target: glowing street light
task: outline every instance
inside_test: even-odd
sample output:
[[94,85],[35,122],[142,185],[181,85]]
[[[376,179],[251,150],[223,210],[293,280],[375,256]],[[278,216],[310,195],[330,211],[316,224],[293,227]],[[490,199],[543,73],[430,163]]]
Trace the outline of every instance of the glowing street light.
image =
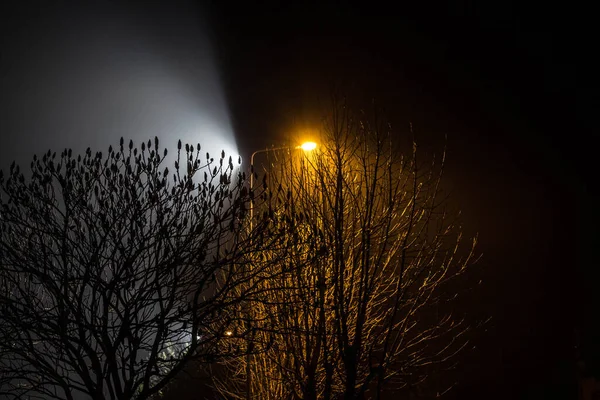
[[314,150],[317,146],[318,145],[314,142],[306,142],[297,147],[305,151],[309,151]]
[[[293,148],[288,146],[284,146],[280,147],[263,149],[255,151],[251,156],[250,165],[253,166],[254,164],[254,157],[256,154],[277,151],[282,150],[301,149],[305,151],[310,151],[314,150],[317,146],[316,142],[312,142],[308,141],[310,142],[305,142],[300,145]],[[251,184],[252,187],[252,180]],[[251,178],[252,179],[252,175]]]

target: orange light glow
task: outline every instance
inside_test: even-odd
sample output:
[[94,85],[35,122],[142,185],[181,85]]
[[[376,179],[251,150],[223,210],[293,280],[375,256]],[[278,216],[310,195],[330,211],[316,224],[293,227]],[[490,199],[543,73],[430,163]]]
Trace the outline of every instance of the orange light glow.
[[306,142],[299,146],[299,147],[304,150],[306,151],[310,151],[316,148],[317,146],[318,145],[314,142]]

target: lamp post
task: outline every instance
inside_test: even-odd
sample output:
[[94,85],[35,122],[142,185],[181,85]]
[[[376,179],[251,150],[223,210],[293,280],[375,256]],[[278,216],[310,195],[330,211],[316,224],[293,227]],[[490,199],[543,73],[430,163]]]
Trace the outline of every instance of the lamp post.
[[[256,154],[284,150],[300,149],[306,151],[313,151],[318,145],[314,142],[305,142],[300,145],[295,147],[286,146],[257,150],[251,154],[250,162],[251,168],[250,189],[251,193],[253,189],[254,173],[254,158]],[[246,400],[252,400],[251,383],[252,379],[251,374],[251,353],[250,348],[247,349],[246,372]],[[254,200],[252,197],[250,204],[250,231],[252,231],[253,225],[253,210]],[[248,319],[248,329],[250,329],[249,323],[250,319]]]

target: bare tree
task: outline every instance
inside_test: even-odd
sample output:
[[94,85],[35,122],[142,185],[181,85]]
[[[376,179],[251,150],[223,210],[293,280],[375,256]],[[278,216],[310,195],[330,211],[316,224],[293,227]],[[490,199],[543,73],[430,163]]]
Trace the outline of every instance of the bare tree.
[[[269,184],[280,206],[269,208],[280,231],[285,231],[288,242],[284,265],[269,264],[282,272],[264,283],[263,297],[253,306],[256,321],[264,321],[258,330],[264,341],[272,344],[262,352],[235,362],[230,379],[246,380],[255,399],[345,399],[378,398],[385,388],[403,388],[417,384],[427,377],[431,365],[441,366],[466,345],[464,334],[469,326],[445,304],[458,293],[452,285],[473,261],[475,239],[464,242],[455,214],[448,211],[440,186],[445,157],[419,162],[416,143],[406,157],[394,147],[389,126],[376,115],[352,113],[344,103],[335,107],[325,124],[318,151],[308,154],[294,153],[275,161],[285,166],[270,168]],[[265,258],[277,253],[272,251],[261,253]]]
[[[183,370],[190,361],[209,362],[245,351],[223,344],[229,330],[238,325],[236,311],[244,295],[251,295],[251,290],[241,291],[237,289],[255,274],[260,281],[261,268],[257,266],[249,271],[247,259],[256,259],[244,227],[248,196],[243,174],[234,171],[233,161],[222,153],[220,159],[201,156],[200,146],[178,144],[177,160],[171,173],[163,164],[168,151],[159,149],[158,139],[142,144],[139,150],[130,142],[127,149],[122,138],[118,149],[110,148],[105,156],[88,149],[83,156],[75,156],[67,149],[59,157],[50,151],[41,158],[34,157],[28,177],[13,163],[8,176],[0,176],[0,397],[9,399],[38,398],[146,399],[161,392],[172,378]],[[251,243],[269,247],[269,236],[256,234]]]

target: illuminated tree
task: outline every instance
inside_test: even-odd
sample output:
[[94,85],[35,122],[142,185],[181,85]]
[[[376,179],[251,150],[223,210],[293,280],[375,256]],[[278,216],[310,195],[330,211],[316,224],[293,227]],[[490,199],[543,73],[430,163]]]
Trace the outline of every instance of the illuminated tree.
[[[270,267],[279,271],[275,278],[263,282],[263,295],[252,308],[259,336],[270,346],[263,351],[232,363],[230,381],[239,378],[240,388],[250,384],[251,399],[347,399],[378,398],[385,389],[399,389],[416,385],[428,376],[431,365],[442,366],[465,346],[468,326],[446,303],[458,293],[453,285],[473,261],[475,240],[464,241],[460,227],[441,193],[441,181],[444,159],[419,162],[416,144],[406,157],[393,145],[389,126],[379,119],[351,113],[345,105],[338,105],[324,126],[322,139],[317,151],[309,154],[293,153],[278,159],[270,169],[269,183],[276,207],[269,207],[279,231],[284,231],[287,245],[261,255],[267,258],[285,253],[285,263],[273,262]],[[230,385],[220,389],[230,396],[234,397]]]
[[161,392],[169,381],[193,361],[210,363],[245,351],[222,344],[231,326],[239,326],[235,312],[244,296],[253,294],[251,288],[241,292],[237,287],[252,277],[259,282],[262,272],[259,267],[247,268],[247,257],[255,258],[252,245],[269,246],[267,235],[254,235],[251,242],[244,237],[248,195],[243,175],[235,172],[233,162],[222,153],[218,160],[200,155],[200,146],[178,145],[177,160],[171,172],[163,164],[168,151],[159,149],[158,139],[142,144],[139,150],[130,142],[127,149],[122,140],[118,149],[109,148],[107,155],[88,150],[80,157],[65,149],[60,156],[49,152],[41,158],[34,157],[29,174],[23,174],[13,162],[8,176],[0,176],[0,396],[8,399],[27,398],[71,399],[83,396],[93,399],[146,399]]

